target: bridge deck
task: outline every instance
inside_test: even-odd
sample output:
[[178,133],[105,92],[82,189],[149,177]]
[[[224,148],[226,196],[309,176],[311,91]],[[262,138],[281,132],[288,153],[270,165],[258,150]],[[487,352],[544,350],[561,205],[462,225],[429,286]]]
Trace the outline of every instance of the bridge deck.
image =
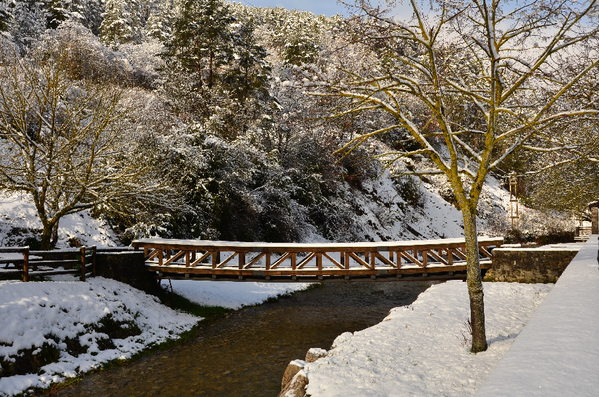
[[[266,243],[188,240],[152,239],[135,240],[132,244],[137,250],[143,247],[148,270],[158,272],[158,278],[203,278],[223,280],[318,281],[395,278],[413,275],[430,275],[450,274],[466,271],[465,240],[461,238],[417,241],[342,243],[313,244],[295,243]],[[503,238],[479,238],[479,254],[482,270],[491,267],[492,249],[503,244]]]

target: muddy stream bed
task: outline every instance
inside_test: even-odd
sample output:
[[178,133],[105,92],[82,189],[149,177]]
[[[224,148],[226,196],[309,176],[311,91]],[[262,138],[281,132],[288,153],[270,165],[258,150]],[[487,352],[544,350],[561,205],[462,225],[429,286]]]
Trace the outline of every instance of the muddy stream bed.
[[335,338],[342,333],[360,330],[380,322],[393,307],[411,304],[430,284],[425,282],[370,282],[329,284],[281,298],[277,301],[259,306],[244,308],[225,317],[201,324],[195,336],[176,346],[141,358],[130,364],[91,374],[75,385],[57,392],[53,396],[169,396],[276,397],[280,391],[282,376],[289,362],[294,359],[304,359],[308,349],[314,347],[329,349]]

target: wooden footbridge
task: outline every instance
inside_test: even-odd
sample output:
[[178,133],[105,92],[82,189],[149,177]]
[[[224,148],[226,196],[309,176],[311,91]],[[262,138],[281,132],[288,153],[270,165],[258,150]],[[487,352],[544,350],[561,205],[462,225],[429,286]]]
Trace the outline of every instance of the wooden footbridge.
[[[466,271],[466,254],[464,238],[420,241],[309,244],[297,243],[267,243],[156,239],[144,239],[133,241],[132,245],[136,250],[143,249],[148,270],[157,273],[157,278],[168,279],[187,278],[217,280],[258,281],[361,281],[365,279],[387,281],[408,276],[435,276],[443,278]],[[482,269],[491,268],[492,249],[504,243],[502,238],[481,238],[479,240],[479,254]]]

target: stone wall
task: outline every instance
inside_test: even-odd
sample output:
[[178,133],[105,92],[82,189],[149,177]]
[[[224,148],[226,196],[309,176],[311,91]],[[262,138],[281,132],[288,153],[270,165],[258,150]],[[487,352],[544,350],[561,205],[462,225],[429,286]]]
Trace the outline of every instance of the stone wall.
[[127,252],[114,252],[106,253],[98,252],[96,258],[96,275],[116,280],[128,284],[149,294],[156,294],[159,288],[153,274],[147,270],[144,261],[144,255],[143,251],[131,251]]
[[572,261],[580,249],[577,248],[497,248],[493,250],[493,264],[491,269],[485,274],[485,280],[490,281],[519,282],[530,283],[555,283],[571,261]]

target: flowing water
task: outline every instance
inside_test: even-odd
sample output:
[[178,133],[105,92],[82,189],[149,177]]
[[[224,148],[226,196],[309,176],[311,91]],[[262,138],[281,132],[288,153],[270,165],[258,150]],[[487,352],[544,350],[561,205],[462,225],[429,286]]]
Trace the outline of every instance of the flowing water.
[[196,335],[184,343],[142,358],[130,364],[91,374],[74,386],[59,391],[55,396],[171,396],[175,397],[192,396],[211,396],[234,397],[253,396],[276,397],[280,391],[282,376],[288,363],[294,359],[303,359],[308,349],[314,347],[329,349],[332,342],[340,333],[360,330],[380,322],[391,308],[412,303],[430,284],[423,282],[370,282],[366,283],[352,283],[328,284],[259,306],[246,308],[201,326]]

